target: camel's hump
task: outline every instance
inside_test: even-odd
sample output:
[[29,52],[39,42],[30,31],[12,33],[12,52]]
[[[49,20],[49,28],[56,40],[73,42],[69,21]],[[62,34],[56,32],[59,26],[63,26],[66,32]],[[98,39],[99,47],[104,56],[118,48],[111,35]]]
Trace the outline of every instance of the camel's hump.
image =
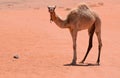
[[90,8],[86,5],[88,4],[82,3],[78,5],[78,9],[88,9]]

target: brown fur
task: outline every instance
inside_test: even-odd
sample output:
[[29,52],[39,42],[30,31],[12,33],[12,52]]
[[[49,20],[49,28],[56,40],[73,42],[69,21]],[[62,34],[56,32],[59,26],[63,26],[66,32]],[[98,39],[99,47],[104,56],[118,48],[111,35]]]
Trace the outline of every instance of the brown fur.
[[101,21],[99,17],[94,11],[90,10],[90,8],[85,4],[81,4],[76,8],[75,8],[72,10],[70,12],[65,20],[63,20],[59,17],[56,15],[55,10],[56,6],[48,7],[49,13],[50,11],[50,16],[53,22],[55,22],[55,24],[61,28],[68,28],[70,31],[72,37],[73,43],[73,51],[74,49],[73,59],[71,64],[76,64],[77,56],[76,47],[76,43],[77,35],[78,31],[86,29],[88,29],[89,39],[89,44],[86,55],[85,56],[83,60],[82,59],[82,63],[84,62],[89,52],[92,47],[92,39],[94,32],[95,32],[98,38],[99,46],[99,51],[97,63],[98,65],[100,61],[100,56],[102,44],[101,35]]

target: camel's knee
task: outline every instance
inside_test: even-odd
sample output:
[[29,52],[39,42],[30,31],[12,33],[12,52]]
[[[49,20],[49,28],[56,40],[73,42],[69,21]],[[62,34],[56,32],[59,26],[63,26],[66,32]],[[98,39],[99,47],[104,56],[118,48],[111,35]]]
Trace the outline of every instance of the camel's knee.
[[76,44],[73,44],[73,49],[76,50]]
[[88,50],[89,50],[93,47],[92,42],[90,42],[88,46]]
[[93,35],[91,35],[89,41],[89,48],[91,49],[93,45],[92,41]]
[[93,43],[89,44],[89,45],[90,50],[93,46],[92,44]]
[[101,44],[103,43],[99,43],[98,47],[100,48],[98,49],[101,49],[103,45]]

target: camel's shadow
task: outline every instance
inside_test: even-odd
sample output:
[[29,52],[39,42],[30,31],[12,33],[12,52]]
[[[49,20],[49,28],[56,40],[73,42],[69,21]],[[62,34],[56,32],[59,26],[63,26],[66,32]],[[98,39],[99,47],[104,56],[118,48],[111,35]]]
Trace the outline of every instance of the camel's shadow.
[[64,64],[64,66],[100,66],[100,64],[87,63],[82,64],[84,63],[80,63],[78,64],[73,65],[71,64]]

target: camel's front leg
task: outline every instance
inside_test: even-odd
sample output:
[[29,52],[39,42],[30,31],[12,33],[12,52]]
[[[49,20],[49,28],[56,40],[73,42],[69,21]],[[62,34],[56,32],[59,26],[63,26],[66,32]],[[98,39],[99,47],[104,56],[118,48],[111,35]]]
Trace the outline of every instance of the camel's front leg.
[[77,44],[76,46],[77,35],[77,31],[73,30],[70,30],[71,36],[72,36],[73,44],[73,59],[71,65],[75,65],[77,60],[77,55],[76,48]]

